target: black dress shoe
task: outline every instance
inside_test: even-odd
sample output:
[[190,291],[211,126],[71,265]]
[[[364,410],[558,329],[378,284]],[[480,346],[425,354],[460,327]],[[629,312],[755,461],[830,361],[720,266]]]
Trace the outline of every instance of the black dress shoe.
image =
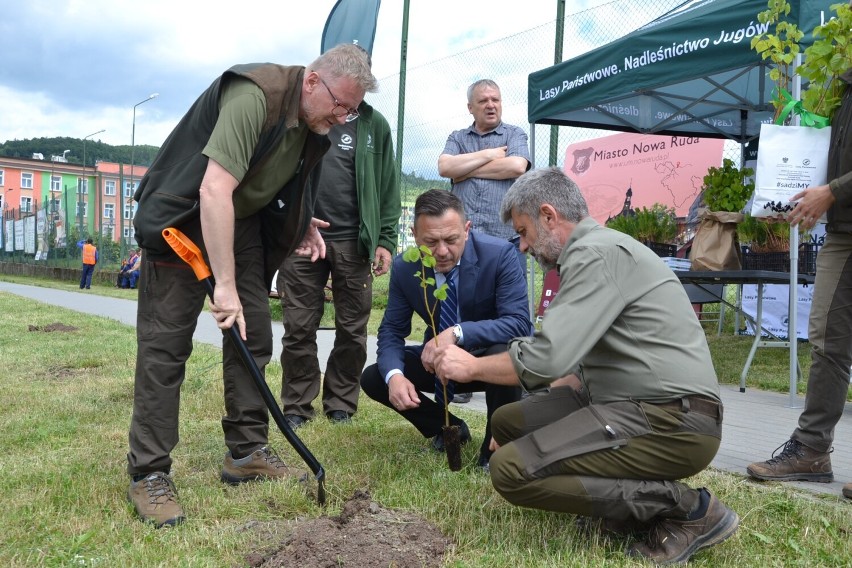
[[291,429],[295,430],[299,428],[308,422],[308,419],[302,416],[294,414],[285,414],[284,417]]
[[480,454],[477,461],[477,467],[483,472],[490,475],[490,466],[489,462],[490,458],[490,454],[487,456]]
[[334,423],[340,424],[341,423],[347,423],[351,422],[351,416],[346,412],[342,410],[334,410],[327,414],[328,419]]
[[456,393],[450,402],[458,404],[462,404],[470,402],[472,397],[472,393],[469,392],[465,393]]
[[[432,442],[433,449],[438,452],[445,452],[445,447],[442,432],[433,437]],[[462,422],[460,425],[460,441],[462,445],[466,444],[472,438],[468,427],[466,423]]]

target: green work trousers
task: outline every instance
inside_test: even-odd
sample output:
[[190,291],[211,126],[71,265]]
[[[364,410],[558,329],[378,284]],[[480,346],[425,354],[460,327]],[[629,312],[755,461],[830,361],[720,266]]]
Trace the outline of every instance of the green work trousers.
[[492,424],[494,439],[500,446],[490,460],[492,482],[496,490],[511,503],[521,506],[587,516],[646,522],[658,516],[683,518],[698,506],[698,492],[677,480],[699,473],[712,461],[720,445],[722,408],[720,403],[715,418],[688,409],[688,401],[663,406],[629,400],[607,404],[590,404],[585,392],[561,386],[502,407],[495,412]]
[[817,257],[817,269],[809,321],[809,340],[812,346],[812,359],[806,393],[805,406],[792,437],[818,452],[830,452],[834,436],[834,430],[844,411],[849,384],[849,375],[852,364],[852,234],[828,233]]
[[314,416],[313,402],[320,392],[321,375],[318,357],[317,334],[324,311],[325,299],[325,287],[330,276],[335,317],[335,335],[333,348],[329,354],[322,383],[322,410],[326,415],[339,409],[350,415],[356,414],[360,390],[359,381],[367,356],[367,326],[371,312],[373,279],[370,259],[358,253],[358,241],[327,241],[326,257],[312,262],[310,258],[291,256],[284,261],[279,272],[278,285],[283,311],[284,334],[282,338],[281,364],[283,372],[281,396],[284,412],[310,418]]
[[[192,351],[193,334],[206,297],[205,289],[188,266],[176,257],[164,260],[149,259],[143,254],[139,287],[137,323],[137,354],[133,410],[129,435],[128,473],[133,475],[170,470],[172,462],[170,454],[178,442],[178,418],[181,386],[185,378],[186,362]],[[260,235],[260,224],[256,216],[235,221],[234,252],[237,287],[246,323],[246,346],[262,371],[272,356],[272,335],[267,286],[263,277],[263,253]],[[268,411],[251,376],[229,338],[223,337],[223,371],[225,415],[221,420],[227,446],[235,456],[244,456],[268,442]],[[202,249],[203,243],[198,222],[180,228]],[[214,388],[208,376],[199,376],[207,388]]]

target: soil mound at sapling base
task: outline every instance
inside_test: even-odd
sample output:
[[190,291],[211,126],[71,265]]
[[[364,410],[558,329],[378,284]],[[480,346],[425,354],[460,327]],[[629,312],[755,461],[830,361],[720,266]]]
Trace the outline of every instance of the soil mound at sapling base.
[[461,453],[461,431],[458,425],[442,426],[442,433],[449,470],[455,472],[460,471],[462,466]]
[[451,541],[436,527],[414,514],[386,509],[372,500],[368,492],[358,490],[344,505],[341,515],[291,522],[292,532],[286,536],[278,549],[271,553],[254,553],[246,556],[249,565],[258,568],[336,568],[341,567],[364,568],[423,568],[440,566]]

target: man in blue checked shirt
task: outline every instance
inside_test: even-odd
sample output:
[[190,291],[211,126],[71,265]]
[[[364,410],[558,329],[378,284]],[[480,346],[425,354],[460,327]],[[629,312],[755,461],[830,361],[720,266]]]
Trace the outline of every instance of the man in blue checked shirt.
[[[530,168],[531,164],[529,155],[527,134],[519,127],[502,122],[502,100],[499,86],[491,79],[481,79],[470,85],[467,91],[468,109],[475,121],[466,128],[452,132],[449,136],[444,149],[438,160],[438,170],[440,175],[451,179],[453,193],[461,199],[473,230],[499,238],[510,239],[516,234],[510,225],[502,222],[500,215],[500,205],[504,196],[516,179]],[[471,399],[469,394],[456,396],[452,402],[466,402]],[[519,252],[519,262],[524,269],[527,259]]]
[[438,160],[438,168],[440,175],[451,179],[453,193],[461,199],[473,229],[497,237],[508,239],[514,236],[515,232],[510,225],[502,222],[499,210],[503,197],[515,179],[531,168],[527,135],[521,128],[502,122],[502,101],[499,86],[491,79],[482,79],[472,84],[468,89],[468,109],[475,121],[466,128],[452,132],[449,136],[444,149]]

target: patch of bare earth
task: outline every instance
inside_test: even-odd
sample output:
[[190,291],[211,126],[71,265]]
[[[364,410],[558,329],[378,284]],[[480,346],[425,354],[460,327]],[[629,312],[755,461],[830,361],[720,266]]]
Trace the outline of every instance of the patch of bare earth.
[[43,326],[28,325],[28,331],[32,332],[36,331],[49,332],[70,332],[77,331],[78,328],[71,326],[66,325],[60,322],[57,322]]
[[291,524],[292,530],[274,552],[255,552],[246,556],[247,565],[257,568],[428,568],[440,566],[451,542],[435,526],[412,514],[386,509],[372,500],[368,492],[358,491],[345,503],[340,516],[296,521]]
[[52,366],[47,369],[47,378],[57,380],[69,379],[77,375],[80,371],[79,369],[75,369],[70,367],[62,366]]

